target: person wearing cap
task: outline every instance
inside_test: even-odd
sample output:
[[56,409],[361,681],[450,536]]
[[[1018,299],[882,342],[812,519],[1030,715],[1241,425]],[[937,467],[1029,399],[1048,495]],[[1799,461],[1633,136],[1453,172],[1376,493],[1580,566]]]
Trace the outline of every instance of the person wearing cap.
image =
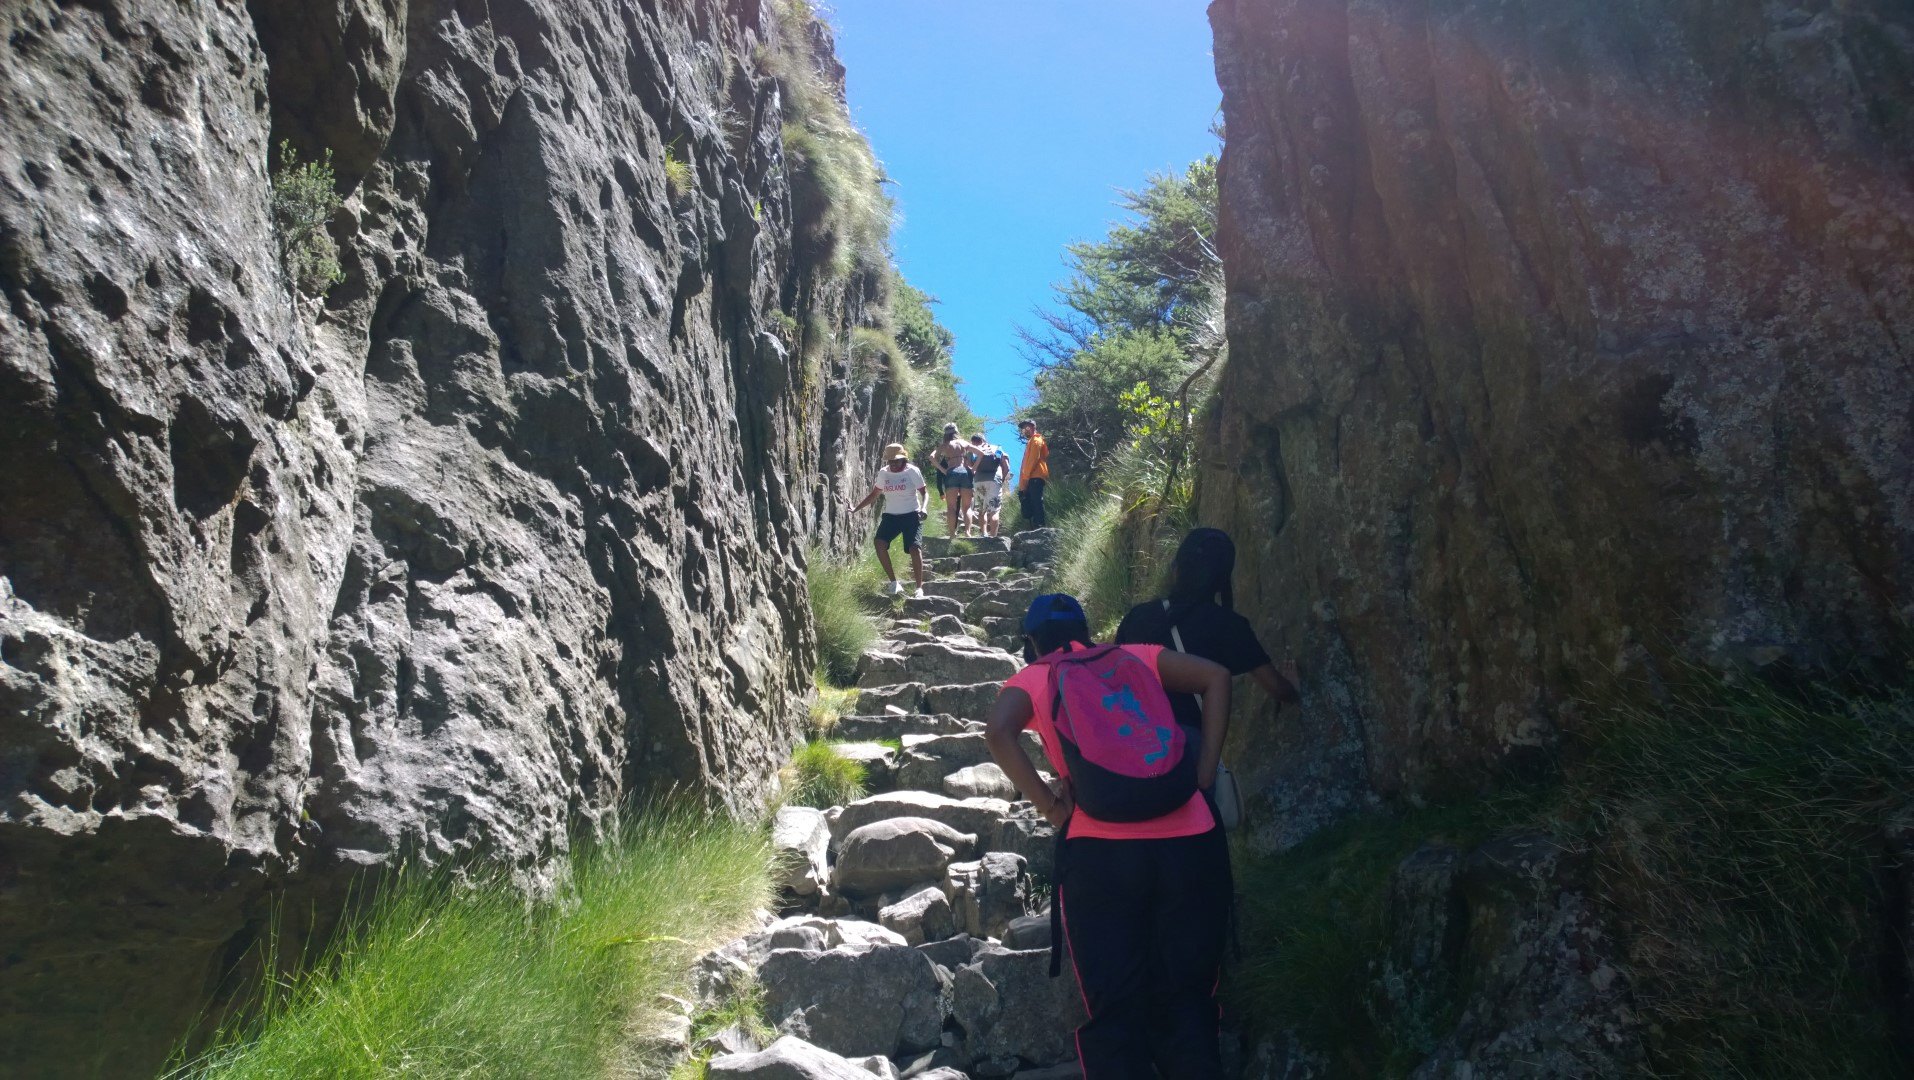
[[1022,458],[1017,492],[1024,524],[1032,528],[1042,528],[1048,523],[1043,497],[1050,477],[1047,442],[1039,432],[1035,421],[1026,418],[1018,426],[1020,436],[1026,445]]
[[947,537],[957,537],[960,520],[967,525],[974,480],[967,458],[969,448],[961,441],[957,424],[946,423],[943,435],[943,441],[933,455],[933,463],[940,477],[940,487],[945,497],[947,517]]
[[970,436],[969,460],[973,474],[975,492],[973,501],[982,535],[993,538],[999,534],[1002,490],[1008,472],[1008,458],[1002,449],[987,442],[982,432]]
[[920,544],[921,524],[927,517],[927,487],[921,470],[911,463],[902,444],[890,443],[883,450],[884,467],[878,471],[871,490],[862,501],[849,509],[855,514],[881,498],[884,504],[874,538],[878,559],[889,581],[886,592],[895,597],[903,592],[890,558],[890,547],[893,540],[902,535],[905,550],[911,557],[916,584],[916,597],[924,597],[925,571]]
[[[1051,593],[1033,600],[1022,622],[1026,668],[1004,683],[987,722],[986,739],[994,761],[1059,832],[1054,901],[1089,1017],[1076,1033],[1083,1075],[1090,1080],[1157,1075],[1202,1080],[1222,1078],[1215,993],[1234,898],[1225,835],[1201,790],[1161,818],[1127,822],[1099,821],[1073,805],[1070,778],[1052,714],[1057,697],[1052,666],[1035,662],[1059,650],[1093,646],[1086,615],[1075,597]],[[1230,675],[1225,668],[1208,660],[1152,645],[1119,646],[1155,671],[1165,690],[1202,695],[1202,731],[1195,779],[1204,790],[1214,783],[1229,712]],[[1019,735],[1034,722],[1059,784],[1045,783],[1021,748]]]
[[[1173,560],[1168,596],[1136,605],[1124,616],[1113,639],[1119,644],[1149,644],[1172,648],[1220,663],[1234,676],[1247,675],[1278,704],[1301,700],[1294,663],[1274,664],[1247,620],[1233,610],[1234,543],[1226,532],[1213,528],[1195,528],[1185,537]],[[1200,708],[1194,696],[1174,692],[1169,697],[1179,723],[1192,728],[1200,725]]]

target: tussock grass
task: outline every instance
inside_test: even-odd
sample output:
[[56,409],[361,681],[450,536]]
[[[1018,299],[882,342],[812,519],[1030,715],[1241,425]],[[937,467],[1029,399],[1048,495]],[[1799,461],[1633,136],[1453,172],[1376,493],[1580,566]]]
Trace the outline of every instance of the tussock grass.
[[1133,444],[1113,455],[1094,491],[1086,485],[1058,485],[1060,500],[1052,500],[1046,491],[1046,504],[1060,503],[1063,509],[1050,509],[1050,518],[1073,540],[1058,567],[1056,586],[1078,597],[1091,618],[1092,630],[1101,640],[1110,637],[1128,608],[1163,592],[1174,550],[1193,521],[1193,486],[1183,482],[1166,483],[1161,464]]
[[664,175],[669,193],[675,199],[682,198],[693,188],[695,178],[690,162],[678,157],[674,145],[666,147],[663,168]]
[[213,1049],[172,1075],[197,1078],[388,1077],[644,1076],[663,1072],[664,1062],[646,1059],[639,1039],[658,994],[678,989],[695,955],[749,928],[753,913],[770,901],[772,851],[762,825],[657,808],[638,814],[606,841],[576,855],[557,897],[531,902],[500,872],[406,871],[338,936],[309,974],[269,985],[251,1016],[220,1033]]
[[762,62],[779,83],[787,119],[780,132],[793,187],[796,232],[805,264],[841,278],[860,270],[889,279],[889,239],[894,211],[892,200],[882,191],[882,171],[866,137],[857,129],[836,87],[827,79],[810,47],[812,25],[820,20],[816,10],[800,0],[787,0],[778,6],[785,26],[776,46],[763,53]]
[[807,580],[812,616],[817,635],[820,667],[819,683],[846,687],[855,680],[860,657],[875,641],[879,631],[873,615],[883,602],[878,594],[884,578],[874,558],[868,555],[848,561],[833,561],[822,550],[812,549],[807,560]]
[[822,809],[851,802],[862,797],[866,789],[866,776],[863,764],[842,755],[834,744],[823,741],[813,741],[800,745],[783,772],[783,800],[784,804]]
[[1819,688],[1792,695],[1751,681],[1730,682],[1709,673],[1693,672],[1665,704],[1621,706],[1608,713],[1576,796],[1587,805],[1602,897],[1617,911],[1639,1006],[1656,1026],[1655,1064],[1667,1074],[1689,1076],[1903,1076],[1913,1063],[1894,1055],[1880,967],[1883,945],[1882,829],[1894,814],[1914,803],[1914,695],[1846,696]]
[[810,731],[814,737],[826,737],[835,727],[839,719],[853,710],[860,692],[855,688],[845,687],[841,688],[830,685],[821,676],[814,679],[814,694],[808,716]]
[[861,326],[853,329],[851,336],[851,352],[854,376],[862,382],[882,372],[906,397],[913,384],[912,377],[913,373],[894,336],[887,330],[877,327]]

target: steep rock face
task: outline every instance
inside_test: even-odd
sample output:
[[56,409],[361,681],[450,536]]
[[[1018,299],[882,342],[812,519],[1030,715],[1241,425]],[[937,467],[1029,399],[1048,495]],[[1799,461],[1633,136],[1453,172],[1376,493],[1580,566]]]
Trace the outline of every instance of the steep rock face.
[[1548,764],[1576,697],[1669,658],[1833,666],[1884,655],[1914,609],[1914,183],[1914,20],[1904,5],[1596,2],[1514,5],[1492,0],[1217,0],[1211,8],[1226,127],[1220,244],[1227,272],[1230,361],[1210,428],[1200,510],[1245,545],[1238,595],[1269,638],[1302,660],[1309,691],[1301,725],[1253,725],[1240,756],[1276,807],[1259,839],[1280,846],[1376,796],[1477,788],[1503,769]]
[[[754,0],[660,4],[639,0],[31,1],[7,6],[0,100],[0,667],[0,1058],[32,1075],[148,1074],[280,895],[330,908],[356,871],[414,854],[496,853],[535,874],[577,828],[649,789],[687,785],[735,807],[755,802],[793,739],[813,657],[801,566],[807,543],[845,541],[820,463],[870,459],[885,402],[839,359],[800,364],[783,326],[856,321],[869,286],[829,282],[794,264],[778,90],[758,59],[783,31]],[[347,274],[319,308],[291,293],[271,225],[268,147],[284,139],[310,160],[330,148],[348,203],[333,225]],[[667,154],[690,167],[681,191],[666,176]]]

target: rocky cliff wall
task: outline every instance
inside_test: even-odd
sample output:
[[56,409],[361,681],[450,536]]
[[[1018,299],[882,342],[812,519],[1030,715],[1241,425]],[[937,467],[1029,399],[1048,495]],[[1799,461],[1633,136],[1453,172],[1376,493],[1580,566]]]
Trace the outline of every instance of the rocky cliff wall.
[[[529,873],[629,798],[673,784],[738,808],[757,801],[795,736],[813,657],[801,562],[806,544],[845,542],[819,463],[870,459],[886,402],[839,357],[799,362],[789,326],[849,327],[876,291],[793,258],[791,193],[780,144],[783,103],[761,60],[789,34],[757,0],[206,0],[24,0],[0,12],[0,462],[0,1055],[14,1075],[148,1075],[225,965],[248,948],[273,896],[330,909],[356,871],[404,857],[494,852]],[[291,291],[270,220],[269,147],[285,140],[309,161],[330,149],[347,204],[334,222],[346,275],[320,306]]]
[[1279,846],[1374,798],[1480,788],[1502,770],[1549,766],[1580,694],[1599,694],[1617,677],[1650,677],[1672,657],[1834,669],[1889,655],[1914,611],[1914,18],[1904,4],[1607,1],[1519,5],[1490,0],[1219,0],[1210,7],[1227,135],[1222,164],[1222,224],[1230,360],[1210,427],[1200,510],[1245,545],[1237,590],[1272,644],[1301,658],[1309,697],[1300,724],[1251,725],[1241,756],[1276,807],[1261,840]]

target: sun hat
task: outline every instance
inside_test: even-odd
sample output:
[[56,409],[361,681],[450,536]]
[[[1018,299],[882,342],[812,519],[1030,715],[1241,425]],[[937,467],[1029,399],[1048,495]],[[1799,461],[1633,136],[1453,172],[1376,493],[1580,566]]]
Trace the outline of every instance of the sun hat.
[[1069,594],[1057,593],[1040,595],[1032,600],[1022,622],[1022,628],[1025,634],[1033,634],[1045,623],[1062,621],[1087,622],[1087,616],[1079,602]]
[[903,445],[899,443],[890,443],[885,446],[882,455],[882,460],[887,463],[900,459],[907,459],[908,455]]
[[947,423],[944,428],[945,435],[955,435],[959,430],[958,426],[954,423]]

